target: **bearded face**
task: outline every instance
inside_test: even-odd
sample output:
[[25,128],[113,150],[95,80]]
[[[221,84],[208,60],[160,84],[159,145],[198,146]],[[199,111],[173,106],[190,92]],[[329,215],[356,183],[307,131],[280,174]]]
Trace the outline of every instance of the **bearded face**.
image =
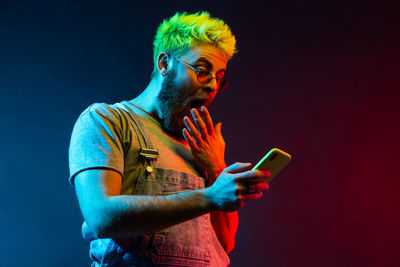
[[[184,115],[190,117],[190,110],[193,108],[199,109],[203,105],[207,107],[210,105],[217,93],[218,85],[215,78],[206,83],[201,83],[198,81],[197,72],[194,68],[206,70],[215,73],[226,70],[227,57],[224,53],[214,46],[211,45],[195,46],[182,56],[180,60],[175,62],[163,78],[160,91],[157,97],[159,108],[161,112],[160,116],[164,130],[179,140],[183,139],[182,131],[185,126],[183,122]],[[187,63],[183,64],[184,61],[192,64],[190,69]]]

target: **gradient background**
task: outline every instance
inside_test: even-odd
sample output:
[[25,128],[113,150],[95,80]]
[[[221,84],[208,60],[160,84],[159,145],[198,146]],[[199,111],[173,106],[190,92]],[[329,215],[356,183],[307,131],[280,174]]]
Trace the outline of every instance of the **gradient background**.
[[1,266],[89,266],[88,245],[80,236],[81,216],[73,187],[68,184],[68,166],[67,155],[70,136],[75,120],[86,107],[95,102],[113,103],[134,98],[147,86],[152,68],[152,43],[156,28],[163,19],[183,10],[191,11],[206,10],[226,21],[237,38],[240,52],[229,64],[230,88],[218,96],[211,108],[214,122],[223,121],[222,129],[227,145],[227,164],[237,161],[256,163],[271,147],[278,147],[292,154],[293,160],[272,183],[262,199],[248,203],[240,212],[240,223],[235,250],[231,254],[232,266],[400,266],[400,235],[398,153],[400,148],[399,105],[399,6],[387,1],[270,1],[261,5],[257,1],[231,2],[195,1],[144,1],[0,1],[0,95],[2,115],[0,146],[0,250]]

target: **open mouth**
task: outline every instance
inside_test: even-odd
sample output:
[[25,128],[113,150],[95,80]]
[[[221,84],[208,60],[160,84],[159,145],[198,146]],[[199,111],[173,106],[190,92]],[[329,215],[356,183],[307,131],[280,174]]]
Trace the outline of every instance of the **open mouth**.
[[191,101],[190,105],[190,109],[194,108],[199,109],[204,105],[206,101],[204,100],[197,99],[192,101]]

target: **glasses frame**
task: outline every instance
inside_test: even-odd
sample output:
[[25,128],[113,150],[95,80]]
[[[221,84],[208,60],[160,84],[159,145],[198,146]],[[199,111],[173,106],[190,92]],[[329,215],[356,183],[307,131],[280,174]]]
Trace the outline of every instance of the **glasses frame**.
[[201,82],[199,79],[199,74],[203,71],[201,71],[190,64],[172,55],[176,60],[182,63],[188,67],[196,72],[197,81],[202,84],[206,84],[210,82],[213,78],[215,78],[218,84],[218,90],[216,91],[220,92],[224,91],[228,85],[229,84],[227,80],[223,78],[219,79],[216,76],[211,70],[209,73],[210,74],[211,74],[209,79],[205,82]]

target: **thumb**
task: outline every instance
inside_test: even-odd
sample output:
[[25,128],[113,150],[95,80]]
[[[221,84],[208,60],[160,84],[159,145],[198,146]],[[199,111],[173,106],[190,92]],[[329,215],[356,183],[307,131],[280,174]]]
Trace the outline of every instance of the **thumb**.
[[237,162],[233,164],[224,169],[224,172],[227,172],[233,174],[250,170],[252,168],[252,164],[250,163],[245,163]]

